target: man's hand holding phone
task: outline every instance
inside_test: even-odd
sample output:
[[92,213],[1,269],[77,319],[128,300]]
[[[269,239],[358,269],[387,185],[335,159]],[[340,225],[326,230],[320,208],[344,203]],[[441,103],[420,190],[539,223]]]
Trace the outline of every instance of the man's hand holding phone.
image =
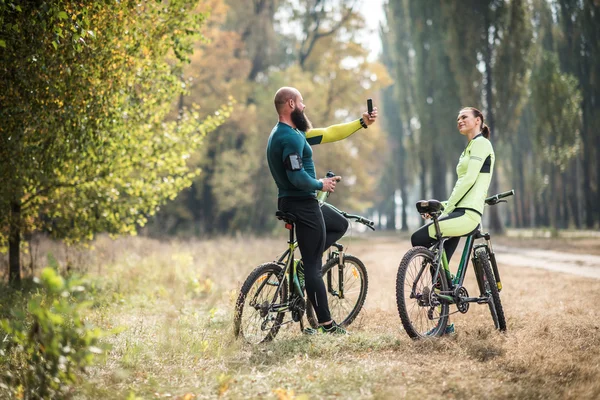
[[377,116],[377,108],[373,106],[372,99],[368,98],[370,99],[367,99],[367,112],[366,112],[362,114],[362,118],[364,122],[367,126],[371,125],[376,120]]

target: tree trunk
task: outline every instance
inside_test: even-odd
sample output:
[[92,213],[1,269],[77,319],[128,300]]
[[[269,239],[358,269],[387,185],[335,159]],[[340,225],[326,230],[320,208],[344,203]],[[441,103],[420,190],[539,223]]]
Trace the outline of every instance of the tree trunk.
[[21,226],[21,204],[14,200],[11,204],[11,212],[9,232],[9,283],[13,285],[17,285],[21,283],[20,264],[20,246],[21,234],[20,230]]
[[[595,225],[595,222],[600,222],[600,207],[597,206],[600,202],[600,134],[597,130],[593,133],[596,135],[595,155],[596,165],[595,169],[596,179],[596,187],[595,198],[593,201],[594,206],[590,209],[590,213],[594,212],[595,215],[592,216],[592,229]],[[595,116],[597,123],[600,119],[598,116]]]
[[571,216],[570,218],[569,199],[569,191],[568,189],[570,185],[567,176],[567,171],[564,171],[561,175],[561,184],[563,193],[562,194],[561,213],[561,217],[562,221],[561,226],[562,229],[568,229],[570,224]]
[[550,187],[546,187],[544,191],[541,204],[548,206],[546,207],[538,207],[542,210],[541,217],[541,221],[540,225],[546,227],[551,227],[551,221],[550,217],[552,206],[552,196],[548,193],[552,190]]
[[516,196],[513,208],[515,211],[515,227],[520,228],[524,227],[525,223],[525,217],[526,213],[525,209],[526,205],[525,198],[526,194],[524,190],[524,172],[525,172],[522,152],[520,150],[520,146],[513,139],[513,151],[514,163],[516,164],[513,169],[513,178],[516,185]]
[[581,131],[586,133],[582,135],[583,143],[583,179],[584,183],[583,186],[585,203],[586,225],[587,229],[592,229],[594,225],[594,193],[591,186],[592,178],[591,174],[592,164],[592,148],[591,143],[585,143],[589,141],[588,137],[591,133],[584,127]]
[[421,188],[421,199],[425,200],[427,197],[426,179],[427,171],[427,165],[423,157],[421,159],[421,174],[420,178]]
[[407,207],[408,201],[406,188],[406,184],[405,181],[401,189],[402,208],[401,211],[401,231],[406,232],[410,229],[409,228],[407,222]]
[[[487,112],[486,123],[491,131],[491,135],[494,135],[495,129],[494,107],[493,98],[492,65],[491,67],[492,45],[489,40],[490,23],[489,10],[484,15],[485,21],[484,25],[485,29],[485,35],[486,45],[484,57],[486,82],[485,83],[485,94],[487,106]],[[498,207],[490,207],[489,210],[490,216],[489,223],[490,231],[497,233],[503,233],[503,225],[498,212]],[[488,193],[489,196],[498,193],[498,174],[495,174],[496,178],[492,179]],[[493,136],[489,138],[493,140]]]
[[446,187],[446,166],[444,154],[441,150],[436,148],[434,143],[432,158],[434,161],[431,167],[430,174],[431,172],[432,197],[440,201],[446,199],[448,195]]
[[[401,214],[401,231],[405,232],[408,231],[407,220],[407,213],[406,209],[407,205],[407,184],[406,173],[405,169],[406,163],[405,161],[407,153],[401,136],[398,141],[399,162],[397,163],[398,167],[398,180],[400,192],[400,196],[402,201]],[[394,196],[394,209],[396,209],[395,198],[395,193]],[[402,124],[400,121],[400,127]],[[401,132],[404,132],[403,128]]]
[[578,157],[571,160],[570,165],[567,172],[568,176],[565,180],[569,187],[567,200],[569,209],[569,213],[571,217],[573,224],[577,230],[580,228],[579,213],[579,209],[578,205],[579,197],[578,189],[579,185],[578,172]]
[[558,227],[557,223],[559,212],[558,201],[557,185],[556,181],[557,179],[556,168],[553,164],[550,167],[550,199],[549,208],[550,226],[555,229],[559,228]]

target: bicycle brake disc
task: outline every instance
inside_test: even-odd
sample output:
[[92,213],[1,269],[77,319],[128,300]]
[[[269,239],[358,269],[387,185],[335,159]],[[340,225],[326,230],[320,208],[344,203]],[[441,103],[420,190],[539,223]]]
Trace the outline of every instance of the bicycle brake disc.
[[264,301],[259,307],[259,313],[261,318],[263,318],[267,316],[269,312],[269,303],[268,301]]
[[422,293],[418,301],[419,305],[422,306],[426,307],[430,305],[431,303],[431,292],[430,288],[427,286],[423,288]]

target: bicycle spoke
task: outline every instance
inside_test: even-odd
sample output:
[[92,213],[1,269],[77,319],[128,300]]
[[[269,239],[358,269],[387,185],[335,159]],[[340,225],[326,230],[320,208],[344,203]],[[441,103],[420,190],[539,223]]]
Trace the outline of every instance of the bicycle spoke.
[[[423,262],[426,261],[421,257],[416,257],[410,261],[407,267],[404,284],[404,291],[405,303],[407,306],[409,317],[413,322],[415,330],[424,335],[437,325],[440,314],[436,307],[433,311],[433,320],[430,319],[428,314],[430,310],[430,306],[426,306],[419,304],[418,298],[411,298],[411,294],[414,287],[416,297],[422,294],[425,287],[430,287],[432,281],[431,270],[428,261],[424,266]],[[419,280],[416,283],[415,280],[419,275]],[[421,269],[424,269],[420,276]]]
[[[270,321],[266,326],[267,330],[262,329],[264,321],[268,318],[275,318],[274,313],[270,312],[271,304],[280,284],[278,278],[273,273],[269,272],[260,276],[255,280],[246,297],[244,306],[241,317],[241,332],[247,341],[253,343],[257,343],[263,340],[268,333],[274,326],[276,322],[275,320]],[[277,296],[281,298],[281,293]],[[266,313],[263,317],[260,315]]]
[[339,294],[340,285],[339,266],[335,266],[330,269],[328,273],[331,278],[331,288],[333,292],[328,292],[328,299],[330,311],[332,318],[338,322],[344,321],[347,316],[351,314],[355,307],[361,294],[364,277],[358,268],[354,263],[346,260],[344,263],[344,270],[342,274],[343,290],[343,294],[344,298],[340,298],[340,292]]

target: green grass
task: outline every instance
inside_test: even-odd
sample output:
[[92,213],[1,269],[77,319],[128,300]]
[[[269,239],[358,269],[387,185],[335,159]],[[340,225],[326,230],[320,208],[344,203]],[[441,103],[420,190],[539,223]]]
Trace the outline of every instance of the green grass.
[[[75,255],[82,262],[78,268],[95,281],[94,306],[87,317],[89,322],[106,329],[120,328],[120,332],[105,338],[112,347],[87,373],[74,389],[74,399],[128,398],[132,394],[141,398],[369,398],[384,399],[407,398],[574,398],[600,398],[600,335],[598,282],[539,270],[503,267],[503,302],[508,319],[508,333],[495,332],[487,307],[474,305],[467,315],[452,315],[458,334],[435,340],[413,341],[403,332],[395,306],[394,282],[398,264],[409,243],[379,238],[352,242],[351,252],[364,260],[369,273],[370,287],[365,308],[354,324],[349,337],[301,336],[297,324],[284,326],[273,343],[253,346],[234,340],[232,333],[233,307],[239,288],[254,266],[274,258],[285,246],[285,240],[261,239],[228,239],[182,242],[162,242],[141,238],[97,240],[93,249]],[[474,279],[469,270],[467,287],[475,288]]]

